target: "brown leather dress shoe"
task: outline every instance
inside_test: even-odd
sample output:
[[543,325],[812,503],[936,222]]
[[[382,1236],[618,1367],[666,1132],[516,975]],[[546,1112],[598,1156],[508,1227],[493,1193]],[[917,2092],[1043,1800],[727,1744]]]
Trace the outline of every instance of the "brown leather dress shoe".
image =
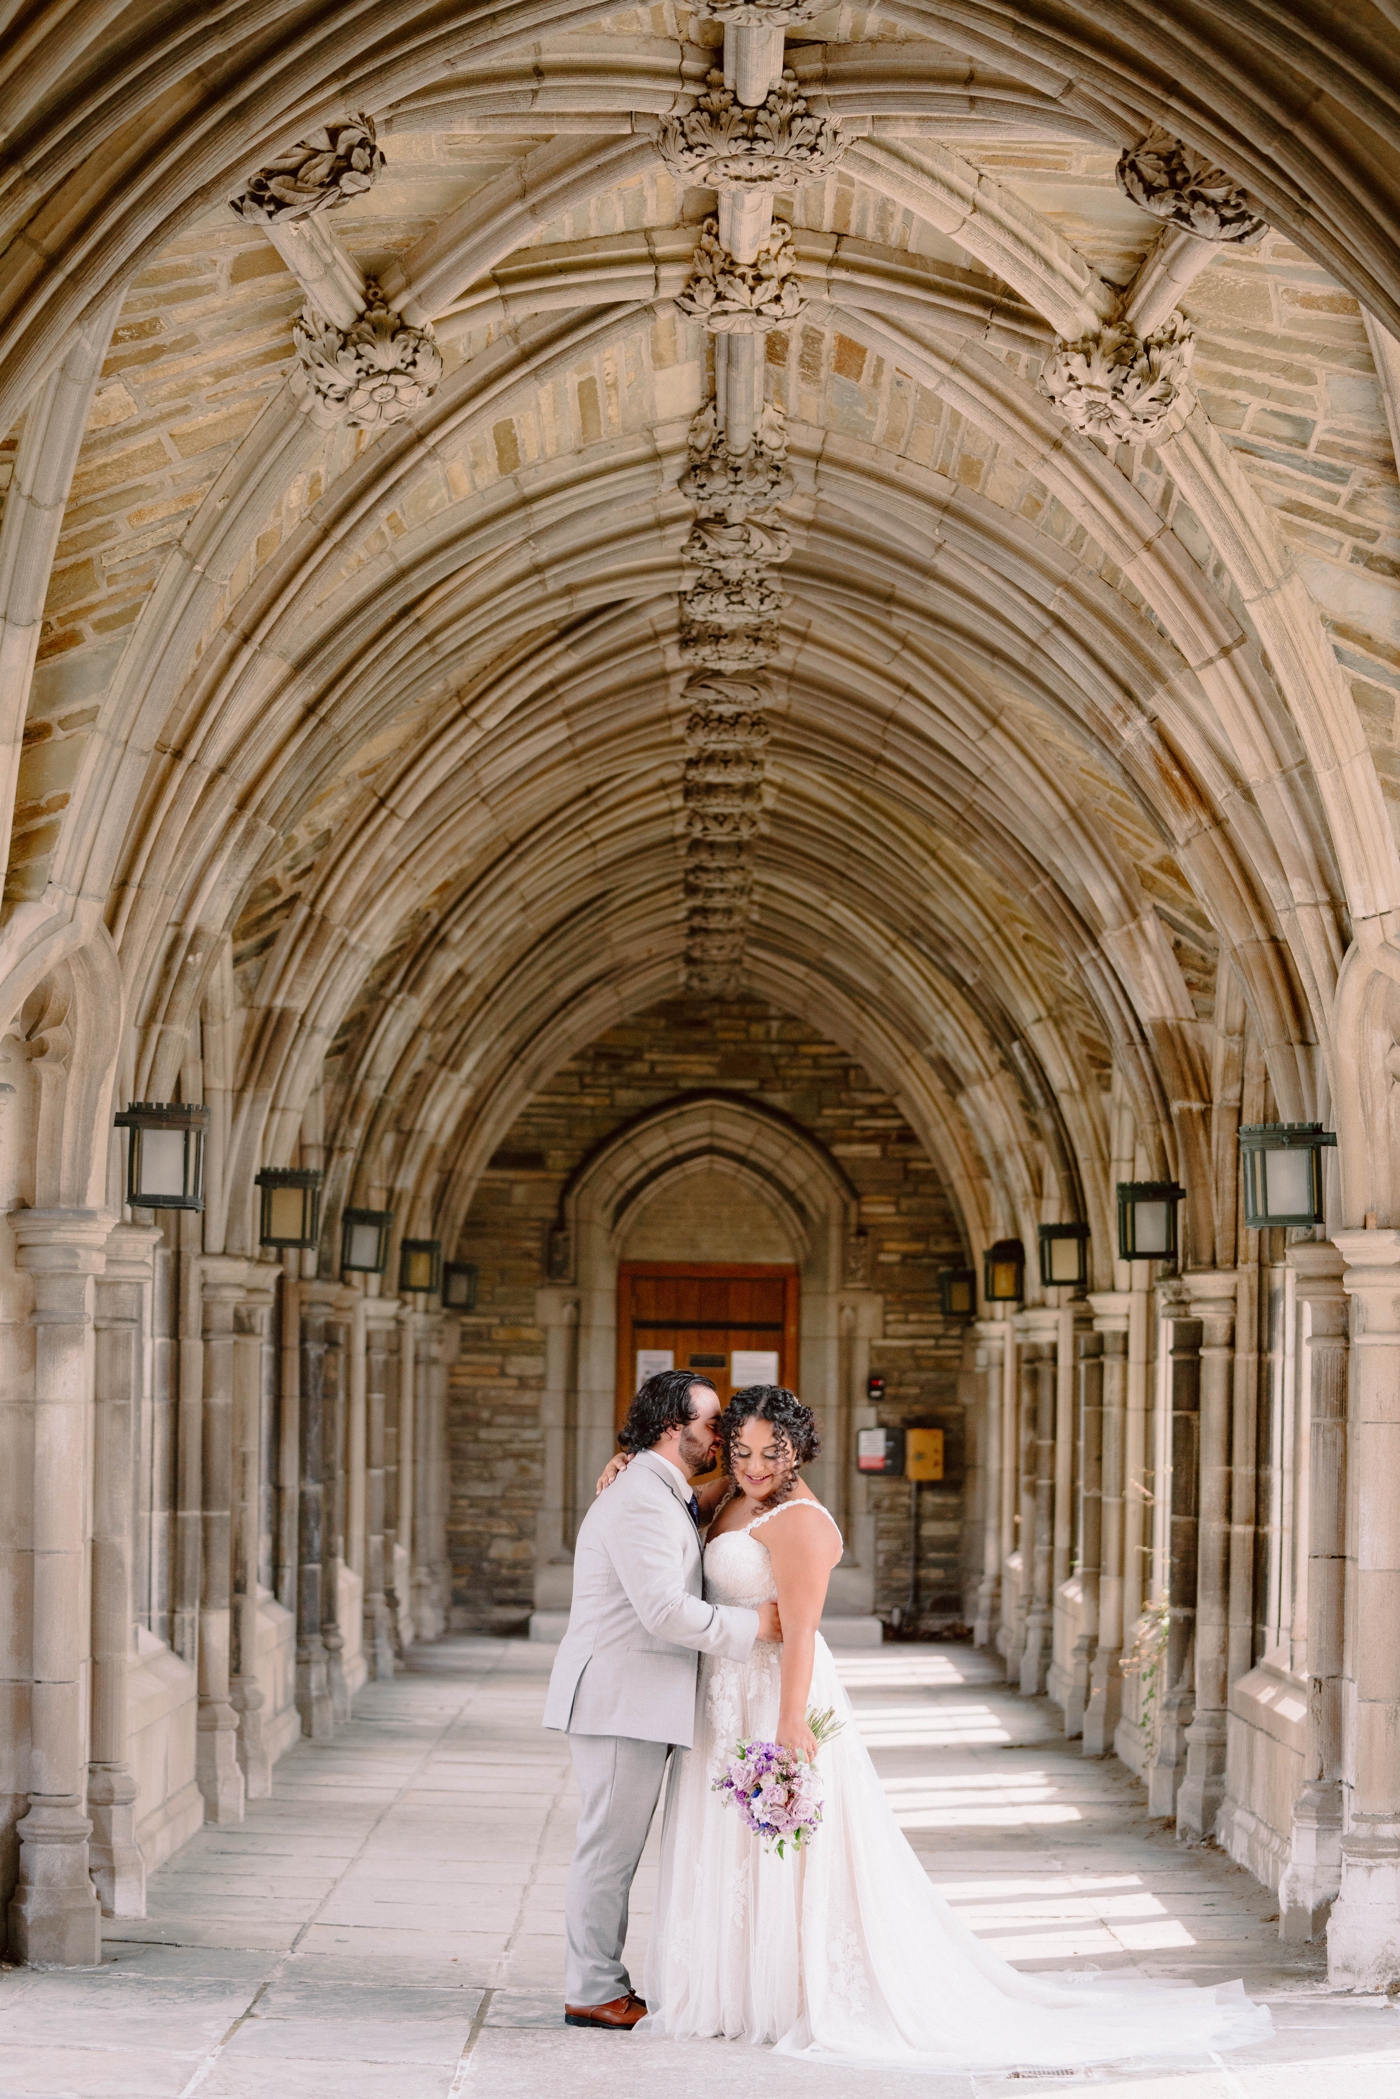
[[588,2007],[565,2005],[565,2024],[580,2027],[592,2027],[614,2031],[630,2031],[646,2015],[647,2007],[643,2000],[630,1992],[622,1997],[600,2006]]

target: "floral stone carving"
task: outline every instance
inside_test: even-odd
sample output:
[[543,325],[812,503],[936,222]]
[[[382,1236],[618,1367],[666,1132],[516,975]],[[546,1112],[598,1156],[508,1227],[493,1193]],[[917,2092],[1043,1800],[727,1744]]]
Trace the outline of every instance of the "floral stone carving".
[[780,649],[780,629],[775,624],[735,630],[706,626],[683,628],[678,645],[683,661],[723,671],[737,671],[760,668],[776,659]]
[[668,169],[683,183],[723,190],[746,190],[790,186],[819,178],[838,162],[847,145],[836,122],[813,113],[798,90],[796,75],[786,69],[780,81],[757,108],[744,107],[724,84],[723,72],[711,71],[694,108],[684,115],[662,117],[658,133],[658,149]]
[[813,21],[830,4],[830,0],[702,0],[692,11],[699,17],[718,20],[724,23],[762,28],[789,27]]
[[1122,153],[1115,170],[1120,188],[1137,204],[1152,215],[1208,241],[1219,243],[1250,241],[1264,230],[1266,222],[1250,209],[1243,186],[1160,127],[1153,127],[1138,145]]
[[780,525],[751,518],[732,524],[720,516],[697,519],[681,550],[683,560],[730,577],[747,576],[767,565],[779,565],[790,558],[792,547],[790,534]]
[[679,483],[680,492],[707,517],[722,518],[735,526],[791,497],[795,485],[787,463],[785,429],[781,415],[773,406],[766,407],[755,441],[738,451],[732,451],[719,432],[715,402],[711,400],[695,415],[688,436],[690,464]]
[[675,301],[678,309],[714,333],[764,333],[792,322],[808,304],[798,282],[797,261],[790,228],[775,220],[760,241],[754,262],[742,264],[719,241],[717,217],[706,217],[695,253],[691,277]]
[[1039,388],[1078,430],[1110,440],[1139,444],[1159,439],[1181,425],[1194,402],[1187,383],[1194,350],[1194,332],[1179,314],[1175,314],[1143,341],[1126,328],[1116,325],[1072,343],[1058,342],[1040,377]]
[[365,113],[356,113],[313,132],[257,172],[229,199],[230,207],[243,219],[257,223],[287,221],[334,208],[369,189],[387,162],[377,144],[374,121]]
[[430,330],[413,327],[387,305],[373,280],[367,284],[367,306],[359,318],[344,331],[307,306],[292,332],[300,364],[292,382],[307,399],[310,418],[323,428],[346,424],[356,427],[373,427],[405,419],[430,398],[442,374],[442,358]]
[[693,623],[729,628],[776,620],[781,614],[787,598],[762,574],[744,578],[728,579],[716,571],[705,571],[691,590],[683,594],[681,601],[682,619]]

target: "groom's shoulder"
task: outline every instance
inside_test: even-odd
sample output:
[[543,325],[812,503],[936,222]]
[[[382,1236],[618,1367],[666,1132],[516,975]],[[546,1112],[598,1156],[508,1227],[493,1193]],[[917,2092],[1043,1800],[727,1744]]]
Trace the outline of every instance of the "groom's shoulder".
[[584,1524],[592,1527],[601,1535],[607,1535],[613,1524],[641,1506],[664,1506],[667,1499],[675,1499],[664,1478],[653,1465],[641,1462],[640,1458],[629,1465],[612,1484],[594,1499],[585,1515]]

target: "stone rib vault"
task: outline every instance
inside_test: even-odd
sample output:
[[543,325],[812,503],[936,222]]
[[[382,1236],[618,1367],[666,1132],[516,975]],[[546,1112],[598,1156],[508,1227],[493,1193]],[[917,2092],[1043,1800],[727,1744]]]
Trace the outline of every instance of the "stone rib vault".
[[[0,52],[0,820],[5,842],[0,1063],[0,1895],[11,1962],[81,1966],[202,1824],[237,1825],[295,1739],[332,1740],[360,1687],[445,1631],[547,1631],[568,1602],[572,1536],[615,1427],[619,1266],[638,1261],[784,1265],[800,1279],[799,1379],[826,1436],[816,1481],[848,1533],[832,1612],[872,1638],[965,1627],[1027,1695],[1049,1691],[1071,1742],[1129,1765],[1183,1836],[1216,1835],[1347,1988],[1400,1981],[1400,1676],[1394,1668],[1400,1351],[1400,737],[1399,32],[1379,0],[1335,12],[1242,0],[1224,18],[1086,0],[631,8],[403,6],[373,14],[37,5],[11,16]],[[1248,1223],[1238,1129],[1282,1122],[1334,1133],[1316,1226]],[[204,1135],[201,1206],[133,1204],[117,1112],[155,1102]],[[923,1500],[855,1473],[855,1433],[880,1421],[944,1427],[949,1472]],[[1130,1259],[1119,1246],[1119,1184],[1180,1188],[1178,1258]],[[306,1245],[268,1244],[258,1175],[320,1176]],[[1041,1227],[1088,1232],[1083,1287],[1041,1280]],[[1019,1299],[987,1298],[984,1255],[1011,1239],[1027,1256]],[[974,1274],[973,1310],[944,1309],[940,1271]],[[383,1263],[348,1264],[356,1216]],[[414,1287],[415,1247],[447,1280]]]

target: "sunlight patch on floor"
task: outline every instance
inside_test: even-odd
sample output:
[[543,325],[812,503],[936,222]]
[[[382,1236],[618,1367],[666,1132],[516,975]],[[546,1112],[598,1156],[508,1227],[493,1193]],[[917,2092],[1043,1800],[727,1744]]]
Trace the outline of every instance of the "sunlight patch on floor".
[[855,1706],[855,1718],[863,1739],[870,1747],[934,1747],[1008,1743],[1013,1737],[999,1722],[993,1709],[986,1705],[931,1706]]
[[923,1654],[893,1649],[870,1654],[835,1652],[834,1659],[840,1680],[850,1689],[870,1687],[889,1688],[961,1685],[977,1679],[959,1668],[956,1662],[944,1655]]
[[906,1830],[964,1827],[1013,1827],[1082,1821],[1078,1807],[1055,1800],[1056,1785],[1041,1773],[1023,1773],[1005,1777],[966,1775],[941,1780],[930,1775],[886,1778],[881,1782],[900,1826]]

